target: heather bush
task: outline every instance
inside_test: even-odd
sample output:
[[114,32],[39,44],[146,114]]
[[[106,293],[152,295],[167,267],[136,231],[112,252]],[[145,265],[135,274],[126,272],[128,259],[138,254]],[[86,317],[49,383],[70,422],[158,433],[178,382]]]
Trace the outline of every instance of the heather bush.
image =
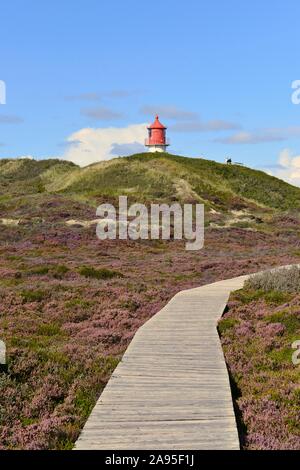
[[[292,342],[300,337],[300,296],[279,289],[292,289],[291,274],[294,270],[281,270],[280,277],[276,276],[276,283],[271,279],[272,273],[252,277],[244,289],[232,294],[227,310],[218,325],[225,357],[232,378],[234,397],[238,411],[242,445],[245,449],[268,450],[300,449],[300,429],[299,396],[300,370],[292,362]],[[254,291],[255,285],[260,290]]]
[[139,308],[140,304],[139,302],[133,299],[128,299],[124,301],[122,301],[119,303],[120,307],[125,308],[132,312],[134,312]]
[[273,313],[266,318],[267,323],[279,323],[283,325],[288,333],[292,334],[296,333],[299,329],[300,325],[300,319],[296,312],[290,309],[285,309],[285,310]]

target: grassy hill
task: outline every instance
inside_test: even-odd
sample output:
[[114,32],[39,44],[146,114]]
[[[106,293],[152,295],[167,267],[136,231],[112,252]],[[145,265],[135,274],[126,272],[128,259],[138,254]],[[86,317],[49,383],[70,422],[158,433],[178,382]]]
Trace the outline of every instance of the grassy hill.
[[214,210],[255,209],[260,208],[286,210],[300,208],[300,189],[267,174],[263,172],[235,165],[231,166],[198,158],[188,158],[167,154],[153,154],[145,153],[98,163],[81,168],[69,162],[58,160],[35,161],[31,160],[0,160],[0,202],[4,203],[8,198],[45,193],[58,193],[72,198],[91,201],[94,205],[99,197],[116,197],[121,194],[128,195],[130,199],[141,201],[158,201],[203,202]]

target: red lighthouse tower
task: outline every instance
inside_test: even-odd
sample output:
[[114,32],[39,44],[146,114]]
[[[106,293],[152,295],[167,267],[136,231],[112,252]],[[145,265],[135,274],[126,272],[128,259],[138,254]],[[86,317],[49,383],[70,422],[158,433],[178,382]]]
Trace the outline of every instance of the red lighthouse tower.
[[148,137],[145,141],[145,146],[149,148],[149,152],[166,152],[167,147],[169,144],[168,140],[166,137],[166,128],[159,120],[158,114],[156,116],[154,123],[150,125],[147,129],[148,129]]

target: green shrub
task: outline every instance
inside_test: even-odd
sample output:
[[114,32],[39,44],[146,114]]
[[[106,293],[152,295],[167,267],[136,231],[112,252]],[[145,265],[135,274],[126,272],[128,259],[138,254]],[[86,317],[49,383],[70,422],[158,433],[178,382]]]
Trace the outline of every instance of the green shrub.
[[284,311],[274,313],[267,318],[267,322],[270,323],[280,323],[284,325],[288,333],[291,334],[298,332],[300,329],[300,319],[293,312],[292,314],[290,310],[282,310]]
[[85,309],[90,308],[93,304],[93,302],[84,300],[84,299],[79,298],[75,298],[65,302],[65,308],[68,309],[72,309],[77,307]]
[[265,293],[261,290],[257,290],[249,289],[248,286],[243,289],[236,291],[232,293],[232,300],[237,300],[245,304],[249,303],[255,300],[259,300],[259,299],[264,297]]
[[24,303],[31,302],[40,302],[46,298],[48,294],[47,293],[46,291],[40,290],[34,290],[36,291],[30,290],[24,290],[21,292],[21,296],[22,298]]
[[69,268],[67,266],[63,265],[58,265],[54,267],[52,271],[53,275],[54,278],[58,279],[62,279],[64,276],[69,270]]
[[233,223],[232,222],[231,227],[244,229],[247,228],[251,228],[253,224],[249,223],[251,222],[243,221],[238,221]]
[[291,299],[291,295],[285,292],[277,291],[269,291],[271,292],[267,292],[264,297],[266,302],[266,303],[271,304],[280,305],[287,302]]
[[33,275],[43,275],[48,274],[49,270],[49,267],[47,266],[38,266],[30,271],[30,274]]
[[55,336],[60,334],[61,332],[61,330],[59,324],[55,323],[49,324],[43,324],[38,327],[37,332],[39,335],[46,336]]
[[227,331],[230,329],[231,329],[239,322],[235,319],[229,318],[224,318],[223,320],[222,318],[218,324],[218,328],[221,335],[221,336]]
[[116,277],[123,277],[123,275],[119,272],[115,270],[111,270],[107,268],[104,268],[96,269],[92,267],[84,266],[79,269],[79,273],[83,276],[89,278],[101,279],[105,280],[106,279],[110,279]]
[[74,402],[75,407],[80,413],[84,418],[87,418],[90,414],[94,405],[95,400],[93,394],[91,394],[90,390],[83,389],[79,389],[77,393]]
[[277,370],[281,368],[283,364],[287,364],[290,365],[292,357],[292,351],[290,347],[285,347],[287,348],[275,349],[277,350],[272,350],[268,353],[267,354],[272,361],[273,370]]
[[274,271],[269,271],[251,276],[245,283],[245,289],[256,290],[262,290],[266,292],[271,291],[283,292],[287,292],[292,293],[299,292],[300,288],[300,267],[295,266],[288,268],[284,268]]
[[120,307],[125,308],[132,312],[135,312],[140,306],[141,305],[137,302],[131,299],[128,299],[128,300],[121,302],[120,303]]

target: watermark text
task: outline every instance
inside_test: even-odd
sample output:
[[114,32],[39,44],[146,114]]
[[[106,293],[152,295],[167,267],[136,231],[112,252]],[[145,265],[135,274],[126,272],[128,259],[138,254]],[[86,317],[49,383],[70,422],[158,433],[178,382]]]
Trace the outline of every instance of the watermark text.
[[199,250],[203,248],[204,244],[204,204],[184,204],[182,207],[179,203],[175,203],[170,206],[166,204],[151,204],[150,209],[144,204],[136,203],[128,207],[128,203],[127,196],[120,196],[118,210],[111,204],[101,204],[98,208],[96,214],[100,219],[97,224],[96,233],[99,240],[113,240],[117,239],[124,240],[128,239],[135,240],[159,240],[157,239],[168,240],[172,239],[186,241],[186,250]]

